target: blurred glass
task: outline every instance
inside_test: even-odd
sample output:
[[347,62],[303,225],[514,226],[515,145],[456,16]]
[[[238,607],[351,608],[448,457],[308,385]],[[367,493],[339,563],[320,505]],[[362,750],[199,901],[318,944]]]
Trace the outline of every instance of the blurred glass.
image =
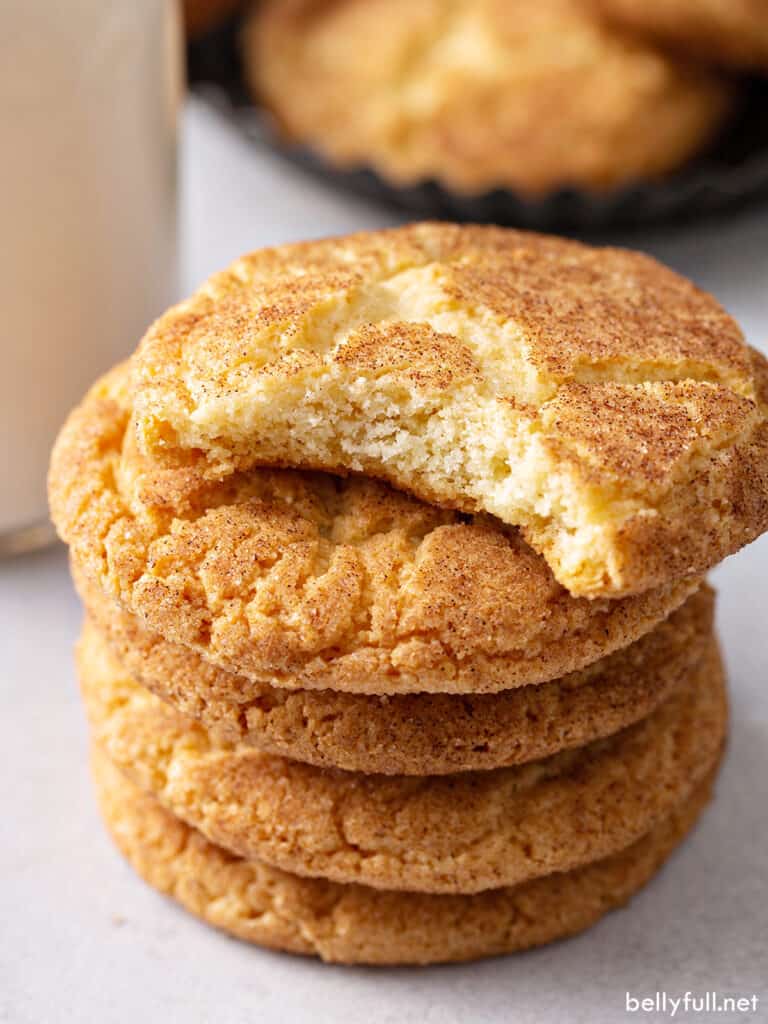
[[0,6],[0,222],[3,231],[0,268],[0,554],[36,545],[51,537],[44,486],[50,447],[67,413],[98,374],[131,352],[149,322],[174,298],[176,265],[176,126],[181,87],[181,48],[178,12],[173,0],[66,0],[6,0]]

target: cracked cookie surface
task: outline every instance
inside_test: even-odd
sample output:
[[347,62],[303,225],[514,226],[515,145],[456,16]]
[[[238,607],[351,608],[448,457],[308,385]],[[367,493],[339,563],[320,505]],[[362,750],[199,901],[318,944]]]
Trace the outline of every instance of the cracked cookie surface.
[[713,774],[652,830],[630,847],[608,858],[570,872],[548,876],[511,888],[494,889],[471,897],[392,892],[295,876],[257,861],[246,861],[213,844],[162,807],[157,800],[134,785],[95,748],[92,766],[100,807],[109,831],[127,860],[146,881],[212,925],[255,944],[341,963],[398,964],[462,961],[521,950],[576,933],[623,904],[650,879],[694,825],[710,797]]
[[698,587],[698,579],[683,579],[622,600],[573,598],[554,578],[548,566],[518,535],[487,516],[468,516],[432,507],[371,479],[292,471],[254,470],[211,483],[198,461],[165,468],[137,454],[130,425],[132,395],[128,368],[123,365],[104,377],[70,416],[55,445],[49,478],[52,516],[79,569],[159,636],[192,649],[221,668],[273,686],[382,694],[426,692],[484,693],[552,679],[583,667],[639,638],[664,619]]
[[[254,682],[215,667],[187,648],[166,641],[142,627],[137,617],[123,611],[73,566],[73,574],[92,624],[86,623],[83,643],[87,646],[106,641],[124,669],[140,683],[228,743],[244,742],[264,751],[316,765],[370,773],[424,775],[494,768],[536,759],[607,736],[647,715],[677,687],[700,661],[711,639],[714,594],[705,586],[668,618],[633,645],[562,679],[487,695],[416,694],[374,695],[345,694],[334,691],[293,691]],[[104,641],[89,635],[95,628]]]
[[81,686],[94,740],[125,773],[203,835],[240,855],[261,860],[294,873],[381,888],[431,892],[472,893],[570,869],[608,855],[636,841],[690,794],[717,761],[724,740],[727,712],[722,668],[714,641],[701,664],[662,706],[642,721],[609,738],[535,762],[509,768],[432,777],[366,775],[316,767],[261,753],[247,746],[224,744],[132,681],[104,646],[82,645],[78,651]]
[[243,257],[157,321],[144,338],[135,359],[134,432],[139,451],[183,473],[221,479],[259,464],[366,473],[442,507],[489,513],[521,529],[530,545],[545,557],[559,582],[575,595],[617,597],[705,571],[768,527],[768,363],[747,347],[737,325],[711,296],[643,254],[495,228],[418,223],[402,228],[262,250]]

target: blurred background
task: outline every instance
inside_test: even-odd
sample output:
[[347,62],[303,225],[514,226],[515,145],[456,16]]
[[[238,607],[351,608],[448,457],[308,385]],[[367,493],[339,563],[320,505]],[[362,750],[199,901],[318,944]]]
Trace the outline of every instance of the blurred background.
[[[44,480],[52,441],[67,412],[100,372],[132,351],[152,318],[243,252],[269,244],[391,225],[422,217],[492,222],[647,250],[713,293],[740,322],[751,345],[768,349],[768,1],[756,0],[231,0],[66,0],[4,0],[0,5],[0,222],[3,226],[0,266],[4,361],[0,378],[0,698],[8,714],[2,740],[12,769],[0,784],[0,798],[19,826],[5,850],[8,903],[0,922],[0,949],[14,949],[13,965],[0,955],[0,1021],[123,1020],[147,998],[194,1021],[220,1019],[221,991],[235,993],[232,1020],[248,1020],[254,1004],[277,1020],[288,1004],[317,1020],[352,1020],[378,984],[357,971],[339,1003],[339,971],[261,958],[190,926],[170,931],[105,847],[88,794],[69,652],[81,613],[48,522]],[[768,651],[763,612],[768,545],[765,537],[714,574],[725,582],[719,617],[734,680],[734,741],[717,814],[706,825],[720,840],[693,846],[676,886],[661,878],[670,917],[661,929],[650,911],[595,933],[587,971],[579,942],[503,964],[391,977],[389,1019],[496,1020],[514,998],[519,1020],[566,1019],[550,980],[556,975],[571,995],[569,1020],[619,1020],[624,989],[650,984],[706,990],[729,956],[729,987],[740,993],[765,990],[765,958],[755,931],[768,900],[765,803]],[[150,926],[138,941],[120,923],[137,900]]]

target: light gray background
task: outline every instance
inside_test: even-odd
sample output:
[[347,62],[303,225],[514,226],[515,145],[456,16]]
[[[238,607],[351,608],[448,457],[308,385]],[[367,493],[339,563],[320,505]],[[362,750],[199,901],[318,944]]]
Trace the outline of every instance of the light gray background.
[[[715,1015],[711,1020],[768,1020],[768,615],[768,538],[763,538],[713,573],[720,595],[718,618],[732,683],[733,723],[729,753],[715,803],[689,843],[626,911],[616,912],[585,936],[526,954],[467,966],[400,970],[347,969],[260,951],[210,930],[139,882],[110,845],[96,815],[87,774],[85,729],[72,670],[71,648],[81,620],[61,548],[0,564],[0,822],[0,1020],[21,1024],[72,1022],[277,1022],[437,1024],[496,1022],[613,1024],[617,1021],[666,1019],[654,1014],[624,1013],[625,991],[642,997],[664,989],[674,997],[686,991],[762,996],[757,1015]],[[243,251],[268,243],[396,223],[396,214],[335,193],[274,156],[252,148],[198,101],[187,112],[183,162],[183,291]],[[768,343],[768,209],[750,210],[717,223],[613,239],[653,252],[710,290],[740,319],[753,345]]]

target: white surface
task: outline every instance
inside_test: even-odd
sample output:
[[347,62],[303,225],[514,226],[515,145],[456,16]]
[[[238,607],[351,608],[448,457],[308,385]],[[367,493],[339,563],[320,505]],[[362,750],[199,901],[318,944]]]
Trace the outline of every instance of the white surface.
[[[619,1020],[666,1020],[654,1013],[624,1014],[625,992],[644,997],[665,989],[671,997],[686,991],[761,996],[757,1014],[717,1014],[715,1020],[768,1020],[768,630],[766,621],[768,537],[726,563],[713,577],[720,590],[719,621],[732,681],[733,723],[730,751],[715,803],[690,841],[634,903],[581,937],[524,955],[457,967],[388,971],[339,968],[259,951],[210,931],[141,883],[113,850],[98,821],[87,776],[85,728],[73,678],[71,648],[81,619],[61,548],[0,564],[0,741],[2,745],[0,876],[0,1019],[18,1024],[73,1022],[278,1022],[437,1024],[503,1022],[613,1024]],[[384,224],[395,216],[332,192],[274,157],[254,151],[204,108],[190,110],[184,163],[185,289],[244,250],[266,243]],[[716,293],[744,325],[754,344],[768,338],[768,208],[703,228],[620,239],[656,253]]]

